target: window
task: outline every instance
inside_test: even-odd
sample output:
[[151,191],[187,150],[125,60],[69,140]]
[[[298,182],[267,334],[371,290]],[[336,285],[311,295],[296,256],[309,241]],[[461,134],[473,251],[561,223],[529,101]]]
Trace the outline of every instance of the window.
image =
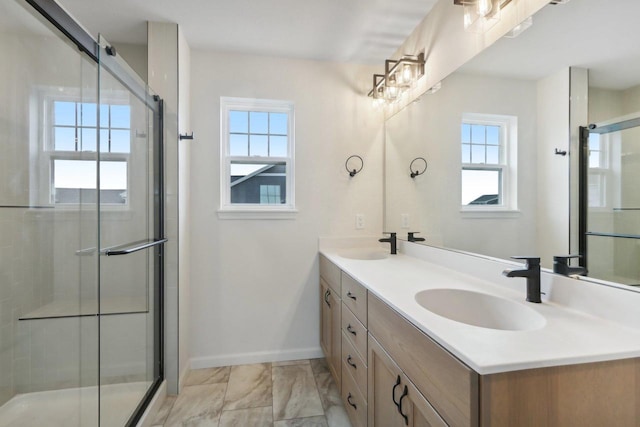
[[97,199],[96,166],[96,153],[99,147],[100,155],[100,204],[124,205],[128,204],[128,164],[131,140],[131,106],[122,104],[101,104],[98,111],[98,104],[65,99],[47,99],[48,110],[49,131],[45,145],[45,152],[51,173],[50,180],[50,202],[56,204],[96,203]]
[[221,105],[221,211],[246,212],[293,212],[295,208],[294,199],[294,116],[293,103],[286,101],[278,101],[222,97]]
[[608,143],[608,135],[603,135],[595,133],[589,133],[589,158],[588,162],[589,166],[588,189],[588,206],[591,208],[605,208],[607,205],[607,178],[609,174]]
[[517,117],[482,114],[464,114],[461,127],[461,204],[463,210],[478,211],[516,210],[516,147]]

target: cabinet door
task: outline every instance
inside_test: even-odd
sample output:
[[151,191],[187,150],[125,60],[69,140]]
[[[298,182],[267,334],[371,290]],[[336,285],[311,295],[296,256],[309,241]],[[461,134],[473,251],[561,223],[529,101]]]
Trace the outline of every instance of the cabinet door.
[[321,341],[321,346],[327,361],[330,370],[339,388],[341,383],[341,342],[342,338],[341,329],[341,300],[322,278],[320,280],[320,286],[321,319],[320,323],[321,327],[320,335]]
[[405,421],[399,412],[397,403],[402,395],[402,389],[401,378],[402,372],[377,342],[374,338],[369,335],[368,344],[368,427],[401,427],[406,425]]
[[320,311],[321,315],[320,324],[320,333],[321,347],[328,361],[331,356],[331,309],[329,297],[330,290],[326,282],[322,279],[320,279],[320,304],[321,306]]
[[369,365],[368,369],[369,375],[368,400],[369,418],[369,427],[445,427],[448,426],[410,380],[401,370],[376,340],[369,334]]
[[413,383],[402,373],[402,393],[399,399],[400,407],[400,411],[403,416],[406,426],[413,427],[447,427],[447,425],[426,399],[417,389]]

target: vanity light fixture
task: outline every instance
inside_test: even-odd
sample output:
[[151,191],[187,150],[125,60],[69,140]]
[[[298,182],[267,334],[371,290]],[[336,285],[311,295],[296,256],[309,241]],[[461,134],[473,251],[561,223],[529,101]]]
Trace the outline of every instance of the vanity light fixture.
[[454,0],[454,4],[463,6],[464,10],[464,25],[465,31],[475,33],[484,33],[499,22],[501,9],[512,0]]
[[385,103],[393,103],[400,99],[405,92],[414,85],[417,80],[424,75],[424,68],[425,60],[423,51],[417,55],[406,55],[397,60],[391,60],[389,59],[385,61],[385,74],[373,74],[373,88],[367,95],[373,98],[375,103],[381,104]]

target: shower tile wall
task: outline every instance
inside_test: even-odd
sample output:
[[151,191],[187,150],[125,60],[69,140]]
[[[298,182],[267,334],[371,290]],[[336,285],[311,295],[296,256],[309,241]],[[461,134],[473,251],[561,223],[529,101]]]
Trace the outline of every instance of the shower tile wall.
[[0,404],[4,403],[16,393],[20,392],[26,375],[30,370],[31,354],[38,350],[33,350],[28,325],[23,321],[18,321],[19,317],[51,300],[53,293],[53,284],[47,271],[51,271],[53,261],[50,255],[51,249],[51,233],[45,225],[33,220],[33,213],[22,209],[3,209],[0,213],[0,288]]

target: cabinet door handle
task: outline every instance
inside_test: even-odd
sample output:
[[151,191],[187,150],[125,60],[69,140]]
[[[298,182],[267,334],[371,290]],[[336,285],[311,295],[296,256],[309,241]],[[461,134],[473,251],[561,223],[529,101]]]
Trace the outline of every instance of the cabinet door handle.
[[395,398],[395,393],[396,389],[401,383],[401,378],[398,374],[396,383],[393,387],[392,392],[392,399],[394,403],[397,407],[399,407],[399,403]]
[[354,331],[351,325],[349,324],[348,323],[347,330],[347,331],[354,335],[354,336],[358,334],[357,333],[355,330]]
[[353,407],[353,408],[357,410],[357,405],[351,401],[352,397],[352,395],[353,394],[349,393],[347,399],[348,404]]
[[355,369],[357,369],[357,367],[355,363],[353,363],[351,355],[348,355],[347,360],[347,364],[351,366]]
[[324,299],[326,304],[330,307],[331,307],[331,305],[328,299],[328,298],[330,295],[330,290],[328,290],[325,292]]
[[404,419],[405,421],[405,425],[408,425],[408,416],[403,413],[402,410],[402,402],[404,398],[408,395],[408,387],[405,385],[403,392],[403,393],[400,398],[398,406],[398,410],[400,414]]
[[353,299],[355,301],[357,299],[355,295],[353,295],[349,290],[347,293],[347,297]]

